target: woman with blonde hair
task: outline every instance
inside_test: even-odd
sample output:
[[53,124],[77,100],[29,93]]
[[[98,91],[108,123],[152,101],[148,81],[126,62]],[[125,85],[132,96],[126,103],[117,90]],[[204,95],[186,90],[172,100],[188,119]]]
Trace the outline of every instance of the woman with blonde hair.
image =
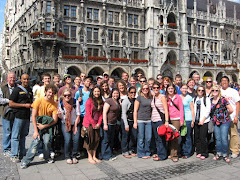
[[[58,106],[59,112],[58,110],[58,115],[62,120],[62,131],[64,138],[64,149],[65,157],[67,164],[74,164],[78,163],[78,161],[76,157],[78,153],[78,149],[80,130],[79,122],[80,118],[80,114],[81,114],[79,101],[77,101],[73,98],[72,97],[72,91],[68,88],[67,88],[63,90],[62,95],[59,102],[58,101]],[[71,147],[71,143],[72,145],[72,150]]]
[[212,95],[211,102],[211,110],[210,117],[214,124],[214,133],[216,141],[216,149],[217,153],[213,160],[217,160],[222,156],[226,162],[230,162],[230,160],[227,153],[228,151],[228,132],[230,127],[231,121],[230,116],[229,116],[233,111],[233,109],[228,101],[221,95],[220,86],[216,85],[214,85],[211,89],[211,97]]
[[139,158],[147,159],[150,158],[150,153],[151,155],[150,149],[150,145],[152,134],[151,115],[152,110],[151,109],[152,95],[148,84],[147,83],[143,83],[140,90],[140,94],[135,101],[134,106],[134,121],[133,128],[138,129],[137,142],[137,154]]

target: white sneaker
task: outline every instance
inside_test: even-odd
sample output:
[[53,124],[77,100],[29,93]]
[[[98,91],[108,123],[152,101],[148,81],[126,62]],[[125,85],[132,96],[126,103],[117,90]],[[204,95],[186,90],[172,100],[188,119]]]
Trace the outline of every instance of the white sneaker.
[[39,156],[39,159],[42,160],[43,160],[44,156],[42,152]]
[[232,154],[231,157],[232,158],[234,159],[238,157],[238,154]]
[[54,160],[53,159],[49,159],[48,162],[50,164],[54,163]]
[[53,153],[52,151],[50,154],[51,159],[54,159],[55,155],[54,151]]
[[6,157],[10,157],[11,155],[11,151],[5,151],[7,152],[3,152],[3,155]]
[[113,157],[108,160],[110,161],[114,161],[118,158],[117,157]]
[[11,157],[10,160],[15,163],[19,163],[20,161],[18,157]]

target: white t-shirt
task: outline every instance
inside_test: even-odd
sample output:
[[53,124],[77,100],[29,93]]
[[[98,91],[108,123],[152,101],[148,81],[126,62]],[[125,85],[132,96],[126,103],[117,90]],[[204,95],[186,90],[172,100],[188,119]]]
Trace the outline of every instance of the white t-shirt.
[[233,113],[230,116],[232,121],[233,121],[235,116],[236,116],[236,104],[239,100],[240,102],[240,97],[237,90],[234,89],[229,87],[230,88],[228,88],[225,90],[221,89],[221,92],[222,96],[226,98],[229,102],[233,109]]

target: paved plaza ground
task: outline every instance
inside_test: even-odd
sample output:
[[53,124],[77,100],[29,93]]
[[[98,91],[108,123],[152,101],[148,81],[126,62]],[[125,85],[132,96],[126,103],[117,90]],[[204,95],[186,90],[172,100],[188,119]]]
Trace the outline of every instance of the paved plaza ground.
[[[163,179],[182,180],[186,179],[201,180],[207,180],[215,179],[219,180],[223,179],[227,180],[234,179],[240,179],[240,158],[234,159],[230,163],[226,163],[222,160],[216,161],[212,160],[213,156],[211,153],[208,159],[202,160],[198,159],[194,156],[188,159],[180,159],[179,162],[175,163],[170,160],[160,161],[156,162],[151,159],[142,159],[135,157],[129,159],[125,158],[121,155],[117,155],[117,160],[113,161],[103,161],[102,163],[94,165],[88,163],[87,158],[80,159],[79,163],[70,165],[66,164],[63,156],[58,157],[54,164],[48,164],[44,161],[40,161],[36,156],[30,167],[26,169],[20,169],[20,163],[13,163],[0,152],[0,179],[40,180],[62,180],[66,179],[70,180],[79,179],[77,180],[98,179],[129,179],[133,180],[144,179]],[[26,146],[28,148],[32,140],[32,127],[31,125],[30,133],[27,138]],[[2,125],[0,122],[0,150],[2,153]]]

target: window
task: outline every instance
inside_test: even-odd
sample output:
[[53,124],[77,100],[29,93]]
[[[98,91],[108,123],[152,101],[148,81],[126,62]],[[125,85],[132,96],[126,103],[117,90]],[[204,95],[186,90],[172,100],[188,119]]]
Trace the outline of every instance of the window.
[[76,6],[72,6],[71,9],[71,17],[76,17],[76,11],[77,7]]
[[215,46],[215,52],[218,52],[217,43],[216,41]]
[[110,11],[108,13],[108,22],[111,23],[113,22],[113,13],[114,12]]
[[108,37],[109,41],[113,41],[113,30],[108,30]]
[[205,41],[202,41],[202,50],[205,51]]
[[47,22],[46,25],[46,31],[50,32],[51,30],[51,22]]
[[93,14],[93,18],[94,20],[98,20],[99,9],[98,11],[98,9],[94,9]]
[[115,50],[114,58],[115,56],[115,58],[119,58],[120,51],[119,50]]
[[133,59],[138,59],[138,52],[136,51],[134,51],[133,55]]
[[51,50],[50,46],[46,46],[46,56],[49,57],[51,56]]
[[214,35],[216,38],[217,34],[217,28],[214,28]]
[[98,29],[94,29],[93,32],[94,33],[93,36],[94,40],[98,40]]
[[205,33],[205,28],[206,27],[202,26],[202,34],[204,37]]
[[92,40],[92,28],[87,28],[87,40]]
[[64,35],[65,33],[68,38],[69,36],[69,26],[66,26],[65,24],[64,29]]
[[119,12],[115,12],[115,23],[119,23]]
[[10,55],[10,52],[8,48],[7,51],[7,55]]
[[119,31],[115,31],[114,35],[115,37],[115,42],[119,42]]
[[211,27],[210,30],[210,37],[213,37],[213,27]]
[[201,32],[201,27],[202,26],[198,25],[198,34],[202,33]]
[[98,57],[98,49],[94,49],[93,52],[93,56]]
[[128,16],[128,24],[131,25],[132,25],[132,15],[130,13]]
[[89,8],[87,10],[87,19],[92,19],[92,10],[93,9]]
[[138,33],[134,33],[134,44],[138,44]]
[[51,13],[51,1],[47,1],[47,8],[46,12],[49,13]]
[[138,16],[136,15],[134,15],[134,25],[138,25]]
[[64,9],[64,16],[69,16],[69,6],[66,6],[65,4]]
[[71,55],[76,55],[76,47],[71,47]]
[[128,32],[128,40],[131,45],[132,43],[132,32]]
[[188,33],[191,34],[191,24],[188,24],[187,29]]
[[202,49],[201,48],[201,42],[202,41],[198,40],[198,50]]
[[71,26],[71,38],[76,38],[76,26]]
[[90,48],[88,48],[88,56],[92,56],[92,49]]

